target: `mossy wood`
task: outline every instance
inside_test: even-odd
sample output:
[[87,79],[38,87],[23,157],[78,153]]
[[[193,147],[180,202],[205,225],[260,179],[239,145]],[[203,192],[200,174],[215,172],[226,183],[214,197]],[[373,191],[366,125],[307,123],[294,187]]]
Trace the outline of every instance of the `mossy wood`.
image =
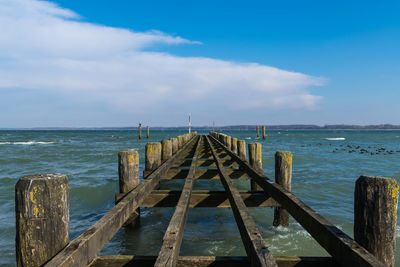
[[[287,210],[292,217],[300,223],[321,246],[339,263],[345,266],[386,266],[381,262],[371,253],[346,234],[324,218],[300,200],[292,193],[288,191],[278,184],[269,182],[267,177],[259,174],[257,170],[250,166],[248,162],[242,160],[236,155],[225,149],[226,153],[230,153],[231,157],[240,162],[241,168],[251,176],[263,190],[273,197],[281,206]],[[218,139],[212,137],[213,141],[218,143],[222,146]]]
[[58,174],[43,174],[39,175],[32,175],[21,177],[15,187],[15,204],[16,226],[16,250],[17,266],[41,266],[66,246],[69,242],[69,184],[66,176]]
[[168,227],[163,238],[163,243],[154,266],[161,267],[165,266],[167,267],[171,267],[175,266],[178,258],[183,235],[190,203],[191,196],[194,182],[195,178],[194,177],[197,165],[197,160],[202,140],[201,136],[199,136],[195,145],[196,146],[192,161],[189,172],[184,185],[178,202],[176,206],[175,211],[171,219]]
[[391,267],[395,266],[396,236],[397,214],[397,209],[399,185],[394,179],[372,176],[361,176],[356,182],[354,200],[354,236],[355,240],[373,254],[387,266]]
[[[291,191],[292,167],[292,153],[288,151],[279,151],[275,153],[275,182],[280,185],[288,191]],[[280,207],[276,207],[274,211],[274,217],[273,226],[282,226],[289,227],[289,213],[284,209]]]
[[[177,262],[176,267],[249,267],[249,262],[247,257],[233,256],[179,256]],[[150,267],[154,266],[156,260],[156,256],[141,256],[119,255],[109,255],[105,256],[100,256],[96,258],[90,266],[91,267],[132,267],[136,266],[145,267]],[[279,267],[338,267],[340,266],[332,257],[274,257],[275,260]]]
[[251,266],[277,266],[275,261],[260,233],[246,206],[241,197],[239,192],[233,184],[229,176],[225,173],[225,169],[220,160],[214,147],[217,143],[212,143],[207,137],[206,139],[208,144],[216,162],[217,162],[217,166],[220,173],[221,181],[227,193],[242,240]]
[[181,148],[173,157],[166,161],[158,168],[151,173],[144,182],[139,184],[135,189],[126,194],[124,198],[92,226],[70,243],[53,258],[43,266],[53,267],[86,266],[93,260],[105,245],[117,232],[126,222],[134,211],[139,208],[143,201],[158,184],[161,178],[173,164],[175,160],[181,156],[194,140],[193,139]]
[[[50,226],[39,221],[45,213],[58,215],[51,219],[53,229],[57,227],[60,216],[64,223],[69,221],[64,211],[50,212],[38,208],[45,205],[39,196],[47,194],[46,188],[51,189],[49,205],[61,206],[51,199],[51,195],[60,191],[55,186],[43,185],[37,191],[27,190],[23,177],[16,186],[17,245],[17,259],[22,259],[18,264],[22,266],[67,266],[246,266],[359,266],[393,266],[398,184],[391,179],[375,177],[360,177],[356,184],[355,201],[355,238],[359,243],[352,239],[301,201],[290,191],[292,156],[290,152],[277,152],[275,156],[275,183],[270,182],[262,170],[261,144],[249,144],[249,162],[246,161],[246,143],[242,140],[237,140],[237,153],[234,147],[235,139],[225,134],[210,132],[209,136],[197,136],[195,132],[166,140],[161,143],[147,143],[146,148],[146,158],[144,175],[145,181],[139,185],[138,178],[138,159],[133,151],[122,151],[119,155],[120,193],[116,195],[116,205],[97,222],[74,240],[68,244],[68,229],[55,241],[48,242],[52,247],[39,248],[36,256],[42,261],[31,260],[33,252],[31,245],[39,247],[54,234],[48,232],[48,237],[35,234],[20,235],[18,228],[27,231],[31,228]],[[228,208],[232,210],[248,257],[178,256],[187,218],[190,207],[195,208],[205,207]],[[139,207],[176,207],[163,239],[163,244],[158,256],[98,256],[99,252],[121,227],[125,224],[139,211]],[[311,235],[332,257],[273,257],[248,211],[247,207],[275,207],[274,225],[286,226],[289,221],[288,213],[304,227]],[[192,190],[195,179],[220,179],[225,191]],[[186,179],[182,191],[156,190],[161,180]],[[234,185],[232,179],[250,179],[254,180],[260,191],[239,191]]]

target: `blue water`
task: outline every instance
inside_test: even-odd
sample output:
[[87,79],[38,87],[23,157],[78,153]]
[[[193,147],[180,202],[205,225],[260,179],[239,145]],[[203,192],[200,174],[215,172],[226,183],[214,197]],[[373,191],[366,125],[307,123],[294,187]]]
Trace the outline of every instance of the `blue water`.
[[[151,131],[151,138],[138,140],[136,131],[0,131],[0,266],[15,266],[15,242],[14,186],[20,176],[37,173],[61,173],[67,175],[70,183],[70,240],[76,237],[100,218],[114,205],[114,195],[118,190],[118,180],[117,157],[118,151],[128,149],[139,149],[142,173],[144,165],[144,147],[146,142],[158,141],[184,133],[177,131]],[[224,131],[228,134],[250,142],[261,142],[263,146],[263,168],[268,177],[274,177],[274,153],[278,150],[288,150],[294,154],[292,190],[298,197],[349,235],[353,237],[353,200],[354,184],[359,175],[373,175],[400,178],[400,131],[341,131],[269,131],[266,140],[256,139],[254,131]],[[233,216],[230,209],[197,208],[190,210],[180,255],[246,255]],[[121,229],[103,250],[101,254],[123,254],[156,255],[162,242],[162,237],[174,210],[170,208],[142,209],[140,229]],[[272,228],[273,209],[268,208],[249,208],[274,256],[303,256],[328,255],[299,224],[293,220],[288,228]],[[223,188],[218,180],[207,181],[197,180],[194,189],[214,188],[218,190]],[[178,189],[183,185],[182,181],[171,181],[161,184],[162,189]],[[249,181],[234,181],[240,189],[249,189]],[[400,251],[396,257],[400,267]],[[366,149],[368,153],[361,154],[361,149]],[[381,147],[386,150],[376,153]]]

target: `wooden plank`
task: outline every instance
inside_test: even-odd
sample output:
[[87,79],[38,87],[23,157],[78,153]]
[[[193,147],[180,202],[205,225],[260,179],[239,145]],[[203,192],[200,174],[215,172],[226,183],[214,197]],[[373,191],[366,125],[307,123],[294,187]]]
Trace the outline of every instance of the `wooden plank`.
[[255,223],[245,205],[238,191],[233,184],[231,179],[226,175],[226,171],[219,158],[218,157],[214,147],[206,136],[206,139],[215,159],[221,177],[221,181],[228,195],[229,199],[240,234],[248,257],[250,262],[251,266],[277,266],[275,261],[260,233]]
[[[275,183],[271,183],[267,177],[259,174],[246,161],[242,161],[236,155],[225,149],[227,153],[240,163],[241,168],[251,176],[262,189],[270,195],[298,221],[310,234],[334,259],[344,266],[384,266],[380,261],[364,248],[350,237],[327,220],[300,200],[292,193],[286,190],[281,186]],[[223,145],[215,138],[211,137],[214,142]]]
[[[198,166],[203,167],[207,167],[207,166],[211,167],[215,167],[216,165],[216,161],[215,163],[214,159],[209,159],[207,160],[199,160],[199,162]],[[237,162],[231,159],[227,159],[225,160],[221,160],[223,166],[231,166],[236,168],[240,165]]]
[[189,172],[184,184],[183,189],[174,213],[167,229],[164,236],[162,246],[156,261],[155,266],[160,267],[166,266],[167,267],[171,267],[176,266],[177,259],[179,255],[181,245],[184,231],[186,223],[193,186],[195,180],[194,175],[196,170],[197,164],[197,160],[201,145],[202,141],[202,136],[199,136]]
[[[210,266],[215,267],[246,267],[250,265],[247,257],[239,256],[179,256],[177,262],[177,267],[206,267]],[[154,266],[156,260],[155,256],[111,255],[104,255],[96,258],[88,267],[129,267],[133,266],[150,267]],[[274,257],[279,267],[318,267],[322,266],[327,267],[336,267],[341,266],[330,257]]]
[[[197,169],[195,175],[195,179],[220,179],[219,173],[217,169]],[[186,178],[189,171],[190,170],[180,169],[169,169],[167,173],[162,177],[163,180],[180,179],[184,179]],[[249,175],[245,172],[240,170],[228,169],[227,170],[227,176],[228,174],[231,179],[250,179]]]
[[141,205],[144,200],[158,184],[162,176],[169,168],[190,146],[195,139],[194,138],[178,151],[174,156],[163,163],[159,168],[152,172],[146,180],[131,191],[117,204],[91,227],[71,242],[44,266],[53,267],[66,266],[85,266],[93,260],[105,245],[123,225],[130,217],[133,212]]
[[[194,190],[193,189],[189,207],[192,208],[208,207],[227,208],[231,208],[227,193],[224,191],[195,190]],[[175,207],[178,202],[182,191],[164,190],[153,190],[143,202],[141,207]],[[241,197],[247,207],[281,207],[278,203],[262,191],[239,191]]]

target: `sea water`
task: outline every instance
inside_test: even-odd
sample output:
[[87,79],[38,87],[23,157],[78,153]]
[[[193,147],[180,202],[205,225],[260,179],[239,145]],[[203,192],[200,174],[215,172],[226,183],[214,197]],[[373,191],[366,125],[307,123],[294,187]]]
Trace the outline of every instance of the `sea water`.
[[[70,185],[70,239],[72,240],[92,225],[114,206],[114,195],[118,190],[118,170],[117,159],[118,151],[128,149],[138,149],[140,154],[140,169],[142,174],[144,166],[144,147],[147,142],[153,142],[183,134],[185,131],[150,131],[150,137],[139,140],[137,131],[117,130],[93,131],[69,131],[0,131],[0,266],[15,266],[15,239],[14,188],[18,178],[24,175],[39,173],[59,173],[67,175]],[[256,137],[255,131],[222,131],[247,142],[261,142],[263,149],[263,167],[266,175],[273,180],[274,174],[274,152],[280,150],[291,151],[293,155],[293,167],[292,190],[300,199],[353,238],[353,197],[355,181],[361,175],[373,175],[400,178],[400,131],[353,131],[348,130],[288,131],[268,131],[266,141]],[[196,208],[190,209],[180,254],[185,255],[246,255],[231,209]],[[173,213],[174,208],[141,208],[141,227],[136,229],[122,228],[100,253],[112,255],[118,254],[157,255],[161,245],[164,232]],[[328,255],[298,223],[292,219],[289,228],[272,226],[273,216],[273,208],[248,208],[274,256],[324,256]],[[196,180],[194,189],[203,189],[224,190],[219,180]],[[181,189],[183,181],[176,180],[162,183],[161,189]],[[242,190],[248,190],[250,186],[249,180],[236,180],[235,185]],[[396,254],[397,265],[400,266],[400,248]]]

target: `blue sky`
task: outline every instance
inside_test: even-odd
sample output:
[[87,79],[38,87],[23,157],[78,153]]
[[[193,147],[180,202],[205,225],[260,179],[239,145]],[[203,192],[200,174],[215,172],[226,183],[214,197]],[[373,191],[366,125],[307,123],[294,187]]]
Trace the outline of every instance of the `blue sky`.
[[399,86],[400,78],[400,3],[395,1],[204,1],[84,1],[66,0],[60,1],[0,0],[0,60],[0,127],[73,126],[133,126],[140,122],[151,125],[173,126],[186,124],[187,114],[191,111],[194,125],[208,125],[214,121],[218,125],[245,124],[374,124],[387,123],[400,124]]

